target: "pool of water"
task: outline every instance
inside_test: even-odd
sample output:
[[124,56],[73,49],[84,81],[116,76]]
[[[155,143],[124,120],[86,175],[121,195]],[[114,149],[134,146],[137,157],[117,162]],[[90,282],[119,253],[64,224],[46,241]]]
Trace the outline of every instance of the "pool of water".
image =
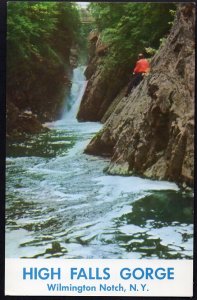
[[51,130],[45,133],[30,136],[7,142],[6,185],[6,257],[29,258],[51,258],[55,257],[74,258],[150,258],[160,259],[175,258],[180,259],[193,257],[193,195],[181,193],[176,184],[164,181],[156,181],[130,176],[112,176],[104,174],[103,170],[109,163],[108,159],[87,155],[83,153],[85,147],[95,133],[99,131],[102,125],[98,123],[77,123],[75,116],[85,84],[82,69],[77,69],[78,78],[71,92],[70,107],[63,112],[62,120],[47,125]]

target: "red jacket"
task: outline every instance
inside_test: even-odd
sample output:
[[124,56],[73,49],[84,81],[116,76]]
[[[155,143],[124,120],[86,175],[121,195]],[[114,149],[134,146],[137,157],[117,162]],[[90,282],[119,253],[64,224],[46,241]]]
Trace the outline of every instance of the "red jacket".
[[135,73],[145,73],[149,72],[150,68],[149,61],[148,63],[147,59],[143,59],[145,58],[138,60],[135,67],[134,72]]

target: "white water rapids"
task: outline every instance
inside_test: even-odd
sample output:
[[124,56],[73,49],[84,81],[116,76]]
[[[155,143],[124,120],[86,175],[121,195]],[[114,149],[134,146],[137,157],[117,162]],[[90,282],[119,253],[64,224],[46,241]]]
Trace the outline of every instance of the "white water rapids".
[[29,257],[47,258],[54,257],[77,258],[192,258],[192,235],[193,229],[191,208],[191,197],[181,194],[176,184],[164,181],[156,181],[134,177],[109,176],[104,174],[103,170],[110,161],[106,159],[87,155],[82,152],[94,134],[103,126],[99,123],[88,122],[80,123],[75,119],[86,84],[85,78],[83,74],[84,67],[78,67],[74,71],[70,96],[66,101],[61,120],[46,124],[52,130],[47,133],[31,136],[29,140],[15,142],[9,145],[9,154],[7,160],[6,230],[6,257]]

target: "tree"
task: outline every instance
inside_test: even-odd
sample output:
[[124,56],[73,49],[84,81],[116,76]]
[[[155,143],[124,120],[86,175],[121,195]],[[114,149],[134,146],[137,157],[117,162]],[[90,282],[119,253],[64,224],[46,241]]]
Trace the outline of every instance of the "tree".
[[97,3],[92,2],[90,6],[91,12],[96,21],[96,25],[101,32],[102,40],[109,45],[109,53],[105,61],[105,66],[107,70],[117,68],[122,65],[126,67],[135,63],[138,52],[145,52],[145,48],[158,48],[160,44],[160,40],[164,35],[168,33],[171,26],[171,22],[174,18],[170,12],[170,10],[175,10],[175,4],[171,3]]
[[24,109],[29,107],[35,112],[42,117],[47,110],[51,111],[57,106],[59,97],[62,92],[64,76],[69,63],[69,59],[70,49],[75,42],[79,39],[80,31],[80,21],[78,9],[76,3],[66,2],[34,2],[23,1],[19,2],[8,2],[7,21],[7,96],[8,100],[13,102],[18,107]]

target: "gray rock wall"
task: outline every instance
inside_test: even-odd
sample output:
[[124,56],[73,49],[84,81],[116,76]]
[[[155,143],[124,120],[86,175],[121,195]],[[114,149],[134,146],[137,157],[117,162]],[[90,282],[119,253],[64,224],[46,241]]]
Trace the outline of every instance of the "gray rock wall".
[[92,31],[89,36],[89,41],[90,43],[89,48],[90,58],[88,66],[85,72],[86,77],[88,81],[87,87],[83,96],[82,99],[77,116],[78,121],[101,121],[101,120],[112,102],[120,90],[124,85],[127,80],[127,70],[120,67],[115,73],[112,69],[108,74],[104,68],[104,64],[103,62],[108,54],[108,49],[107,45],[103,44],[100,39],[98,31]]
[[107,170],[111,174],[137,174],[143,176],[159,179],[165,179],[192,186],[194,175],[194,102],[195,50],[195,4],[191,3],[187,4],[181,4],[169,36],[152,60],[150,73],[131,94],[128,98],[123,98],[124,89],[115,99],[103,117],[105,123],[103,129],[95,136],[87,147],[85,152],[90,154],[111,156],[111,162]]

